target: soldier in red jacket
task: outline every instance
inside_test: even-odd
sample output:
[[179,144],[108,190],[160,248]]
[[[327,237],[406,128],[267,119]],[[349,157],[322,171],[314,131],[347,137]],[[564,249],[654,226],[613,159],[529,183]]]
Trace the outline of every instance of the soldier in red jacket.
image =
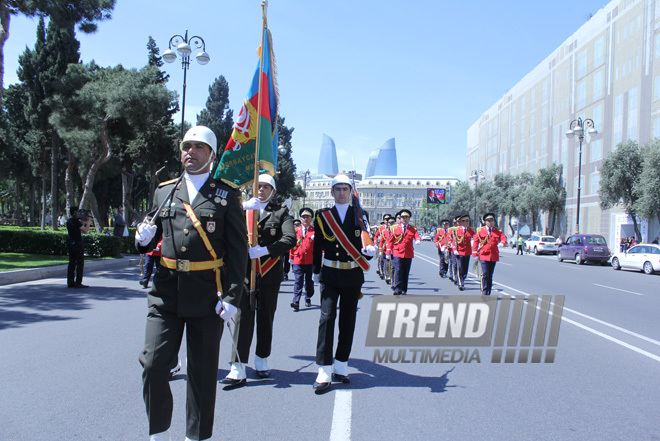
[[313,210],[309,208],[302,208],[299,212],[301,224],[296,230],[297,244],[291,251],[293,267],[293,272],[295,277],[294,288],[294,297],[291,306],[295,311],[299,311],[299,304],[304,285],[305,289],[305,307],[311,307],[311,298],[314,294],[314,283],[312,279],[313,250],[315,237],[313,224],[311,225],[314,214]]
[[456,233],[456,229],[458,225],[458,217],[454,217],[452,220],[452,226],[446,230],[446,242],[447,250],[449,257],[449,274],[448,279],[458,286],[458,271],[457,256],[453,253],[456,247],[455,240]]
[[492,280],[496,262],[499,261],[499,246],[505,246],[507,242],[506,237],[499,229],[495,227],[495,213],[486,213],[483,217],[486,226],[480,228],[475,236],[474,256],[480,260],[482,272],[481,281],[481,287],[482,295],[490,295],[492,288]]
[[447,246],[448,236],[449,220],[443,219],[441,222],[442,227],[437,230],[434,240],[434,242],[438,250],[439,258],[439,275],[443,278],[447,276],[448,269]]
[[388,248],[392,250],[392,254],[393,258],[392,262],[395,273],[395,284],[394,295],[407,295],[408,281],[412,259],[414,256],[413,243],[419,244],[421,239],[415,227],[409,224],[411,213],[408,209],[400,210],[401,224],[393,229],[392,233],[388,241]]
[[379,252],[377,263],[377,273],[381,279],[385,278],[385,263],[384,253],[379,245],[383,238],[383,232],[388,229],[387,223],[390,216],[387,214],[383,216],[383,220],[377,230],[375,234],[373,239],[374,245],[378,248]]
[[395,222],[395,218],[388,214],[386,214],[387,219],[387,223],[386,227],[381,234],[379,238],[378,246],[382,257],[383,263],[383,270],[382,274],[384,274],[386,284],[390,284],[392,280],[392,274],[391,249],[388,249],[387,244],[393,228]]
[[472,253],[472,239],[474,235],[474,231],[469,226],[470,218],[468,214],[459,217],[459,222],[460,226],[456,227],[455,236],[456,247],[453,251],[457,258],[458,268],[458,286],[460,291],[465,290],[464,283],[468,273],[470,257]]

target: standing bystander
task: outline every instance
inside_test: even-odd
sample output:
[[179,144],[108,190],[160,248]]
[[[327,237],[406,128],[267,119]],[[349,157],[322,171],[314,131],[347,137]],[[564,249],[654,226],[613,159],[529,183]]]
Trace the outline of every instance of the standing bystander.
[[84,264],[84,246],[82,238],[82,234],[88,233],[91,225],[92,216],[86,210],[78,210],[72,209],[72,215],[68,220],[66,224],[68,234],[69,260],[67,276],[67,286],[70,288],[87,288],[88,286],[82,284]]

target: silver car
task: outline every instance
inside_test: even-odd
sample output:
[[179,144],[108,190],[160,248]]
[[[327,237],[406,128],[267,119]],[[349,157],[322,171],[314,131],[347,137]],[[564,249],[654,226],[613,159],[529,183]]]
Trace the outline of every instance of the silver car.
[[557,253],[558,248],[556,244],[556,239],[552,236],[532,235],[526,242],[526,248],[528,252],[532,252],[536,255],[544,253],[555,254]]

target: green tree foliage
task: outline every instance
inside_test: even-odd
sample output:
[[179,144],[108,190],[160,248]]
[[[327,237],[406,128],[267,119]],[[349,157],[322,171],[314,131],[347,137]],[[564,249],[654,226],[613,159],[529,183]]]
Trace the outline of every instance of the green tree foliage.
[[[80,175],[85,179],[85,190],[81,203],[82,208],[91,200],[85,197],[90,190],[100,163],[105,163],[113,156],[119,167],[131,168],[132,164],[148,168],[150,162],[172,152],[172,133],[161,129],[166,122],[166,111],[171,105],[175,95],[156,81],[157,68],[149,66],[139,70],[127,70],[120,66],[112,68],[101,68],[93,63],[86,65],[70,65],[65,79],[71,90],[57,97],[59,104],[52,117],[51,121],[74,154]],[[102,130],[105,125],[107,132]]]
[[71,1],[59,0],[0,0],[0,99],[2,98],[4,67],[4,45],[9,35],[10,19],[11,15],[22,14],[29,16],[47,16],[58,26],[66,28],[77,26],[80,31],[86,33],[92,33],[96,31],[98,22],[109,19],[114,8],[116,0],[75,0]]
[[[18,77],[25,84],[29,97],[28,104],[25,111],[29,118],[32,127],[30,134],[33,148],[39,149],[41,154],[32,156],[39,159],[39,173],[42,179],[42,189],[49,176],[47,169],[50,168],[50,191],[51,213],[59,214],[59,187],[58,182],[60,158],[60,140],[57,134],[53,129],[48,120],[52,112],[53,97],[63,87],[62,78],[69,64],[79,62],[79,43],[75,38],[73,22],[62,25],[53,20],[49,21],[48,30],[44,31],[44,20],[42,16],[39,23],[37,31],[37,39],[33,52],[28,49],[19,57],[19,64]],[[42,210],[41,226],[44,227],[45,215],[45,205]],[[47,198],[42,198],[43,204]],[[53,225],[56,230],[58,225]]]
[[628,141],[622,144],[604,160],[602,165],[599,194],[600,198],[600,205],[602,209],[607,209],[613,206],[622,206],[627,214],[632,218],[637,239],[642,240],[637,220],[637,211],[640,188],[639,187],[643,164],[642,152],[638,144],[634,141]]
[[650,220],[655,216],[660,223],[660,140],[655,138],[643,152],[643,165],[637,192],[638,197],[636,204],[635,211],[643,217]]
[[448,217],[450,220],[457,216],[473,213],[474,201],[474,193],[468,182],[460,182],[451,188],[451,202],[446,207],[445,217]]
[[292,159],[291,155],[293,147],[291,141],[294,128],[289,128],[284,124],[286,119],[278,115],[278,145],[283,148],[278,149],[277,172],[275,179],[277,187],[276,201],[281,203],[290,197],[296,199],[304,196],[304,191],[300,186],[295,184],[295,179],[296,167]]
[[[159,70],[164,64],[160,55],[160,51],[155,41],[152,36],[149,36],[147,45],[148,53],[148,65],[158,68],[159,72],[155,80],[159,83],[165,83],[169,80],[169,76],[166,72]],[[178,110],[178,104],[177,107]]]
[[564,211],[566,200],[566,191],[563,176],[563,165],[554,163],[547,168],[540,169],[535,179],[534,185],[538,190],[541,210],[547,212],[549,216],[549,234],[554,236],[559,215]]
[[230,138],[233,126],[233,112],[229,107],[229,87],[225,77],[222,75],[215,79],[213,83],[209,88],[209,96],[206,102],[205,108],[201,111],[197,118],[197,125],[203,125],[211,129],[216,135],[218,143],[218,153],[216,156],[216,166],[219,161],[223,151]]

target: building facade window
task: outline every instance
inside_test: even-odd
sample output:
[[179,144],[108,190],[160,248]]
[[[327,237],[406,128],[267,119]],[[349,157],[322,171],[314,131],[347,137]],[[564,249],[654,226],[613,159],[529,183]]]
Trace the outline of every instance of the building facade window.
[[638,105],[639,107],[638,98],[638,88],[634,88],[629,91],[628,98],[628,131],[627,136],[629,140],[637,140],[638,112]]
[[604,73],[602,70],[598,72],[593,76],[593,101],[599,100],[603,97],[604,81]]
[[604,64],[605,58],[605,38],[604,36],[596,40],[594,44],[594,68],[598,67]]
[[587,57],[586,50],[585,50],[578,54],[577,59],[577,74],[578,78],[581,78],[585,76],[587,72]]
[[602,148],[603,142],[601,138],[590,143],[591,161],[597,161],[601,159],[602,159]]
[[595,173],[591,175],[590,179],[590,183],[589,194],[594,195],[598,194],[600,178],[600,174],[599,173]]

